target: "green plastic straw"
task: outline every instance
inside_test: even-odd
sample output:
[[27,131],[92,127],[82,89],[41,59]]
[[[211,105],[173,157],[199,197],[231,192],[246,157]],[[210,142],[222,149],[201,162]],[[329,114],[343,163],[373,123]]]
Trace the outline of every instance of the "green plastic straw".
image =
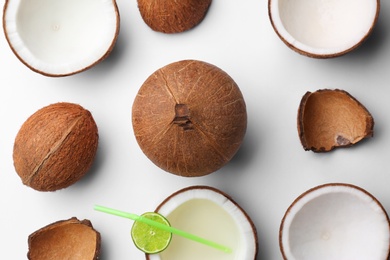
[[214,242],[197,236],[186,232],[149,219],[132,213],[125,212],[102,206],[96,205],[94,208],[95,210],[122,217],[130,219],[135,221],[139,221],[149,225],[172,233],[183,237],[203,244],[228,253],[232,253],[232,249]]

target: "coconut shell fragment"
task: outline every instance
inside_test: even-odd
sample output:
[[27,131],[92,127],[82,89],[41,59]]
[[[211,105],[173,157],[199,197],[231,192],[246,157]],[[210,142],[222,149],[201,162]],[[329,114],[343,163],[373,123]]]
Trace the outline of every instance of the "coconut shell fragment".
[[141,87],[134,101],[132,111],[132,118],[134,133],[140,147],[147,157],[158,166],[166,171],[177,175],[189,177],[209,174],[219,169],[230,161],[241,145],[246,131],[247,121],[246,107],[243,96],[234,80],[225,72],[215,66],[205,62],[193,60],[184,60],[169,64],[151,74]]
[[153,0],[138,0],[138,7],[141,15],[144,21],[149,27],[155,31],[166,33],[177,33],[186,31],[198,25],[204,18],[208,10],[212,0],[182,0],[178,1],[174,0],[161,0],[157,1]]
[[298,131],[301,143],[305,150],[311,150],[315,152],[327,152],[339,147],[348,147],[353,145],[366,138],[373,137],[374,120],[369,111],[357,100],[346,91],[337,89],[335,90],[324,89],[313,92],[307,92],[303,97],[301,101],[298,113]]
[[79,105],[71,103],[55,103],[40,109],[28,118],[21,127],[15,139],[13,154],[14,166],[17,173],[24,184],[38,191],[53,191],[67,187],[73,184],[83,177],[90,168],[94,160],[98,144],[98,131],[97,126],[90,112]]
[[74,217],[69,219],[56,222],[48,225],[32,233],[28,238],[28,248],[29,246],[28,257],[29,260],[57,260],[61,259],[84,260],[94,260],[98,259],[100,251],[101,237],[99,232],[95,230],[89,220],[83,220],[81,221]]

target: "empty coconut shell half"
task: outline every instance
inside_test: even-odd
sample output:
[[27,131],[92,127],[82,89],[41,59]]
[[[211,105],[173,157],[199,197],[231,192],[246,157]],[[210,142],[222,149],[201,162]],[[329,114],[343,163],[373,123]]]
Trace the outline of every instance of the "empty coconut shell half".
[[132,118],[134,133],[139,146],[148,158],[158,166],[166,171],[177,175],[189,177],[206,175],[216,171],[229,162],[238,150],[243,140],[246,131],[247,121],[246,106],[241,92],[234,80],[225,72],[215,66],[205,62],[194,60],[182,60],[165,66],[152,73],[142,85],[134,101],[132,109]]
[[6,0],[3,11],[3,29],[10,48],[20,61],[32,70],[46,76],[58,77],[72,75],[86,70],[99,63],[107,57],[113,49],[119,33],[120,22],[119,11],[115,0],[100,1],[92,0],[64,1],[40,0],[36,1]]
[[62,259],[83,260],[94,260],[98,259],[100,251],[101,237],[99,232],[95,230],[89,220],[83,220],[81,221],[74,217],[67,220],[62,220],[48,225],[32,233],[28,238],[28,248],[29,246],[28,257],[29,260],[58,260]]
[[144,21],[149,27],[155,31],[166,33],[178,33],[186,31],[198,25],[204,18],[208,10],[212,0],[182,0],[178,1],[174,0],[161,0],[157,1],[153,0],[138,0],[138,7],[141,15]]
[[357,100],[346,91],[337,89],[335,90],[324,89],[313,92],[307,92],[303,97],[300,104],[298,112],[298,131],[300,140],[304,149],[316,152],[327,152],[339,147],[348,147],[353,145],[365,138],[372,137],[373,135],[374,120],[369,111]]

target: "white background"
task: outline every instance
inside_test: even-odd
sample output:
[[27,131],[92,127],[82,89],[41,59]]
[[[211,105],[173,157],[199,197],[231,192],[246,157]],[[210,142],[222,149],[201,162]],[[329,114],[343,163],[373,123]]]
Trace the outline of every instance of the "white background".
[[[241,205],[252,218],[258,230],[259,246],[259,259],[270,260],[282,259],[278,243],[279,225],[286,209],[298,195],[315,186],[331,182],[341,182],[357,185],[372,193],[390,213],[390,101],[390,73],[389,69],[390,51],[390,1],[383,0],[379,21],[372,35],[360,48],[345,56],[326,60],[312,59],[295,53],[282,43],[273,30],[269,20],[266,0],[214,0],[204,21],[194,29],[181,34],[167,35],[152,31],[142,20],[135,0],[117,0],[122,22],[116,48],[108,59],[89,70],[76,75],[62,78],[49,78],[31,71],[14,56],[5,39],[4,34],[0,34],[0,147],[0,227],[1,259],[26,259],[28,235],[47,224],[74,216],[80,219],[90,219],[102,236],[102,260],[143,259],[143,254],[135,248],[129,235],[132,221],[94,211],[92,206],[99,204],[139,214],[153,210],[164,198],[177,190],[188,186],[201,184],[215,187],[227,193]],[[139,88],[148,76],[160,67],[181,59],[198,59],[214,64],[230,74],[240,87],[247,105],[248,127],[243,145],[231,162],[219,171],[205,177],[193,178],[178,177],[162,171],[149,161],[137,145],[131,123],[132,104]],[[97,158],[91,171],[81,181],[66,189],[50,193],[38,192],[22,184],[13,167],[12,154],[14,138],[23,122],[39,108],[61,101],[78,103],[92,112],[99,129],[100,138]],[[339,88],[347,91],[365,105],[375,119],[374,136],[351,148],[336,150],[322,155],[304,151],[299,140],[296,127],[297,110],[302,96],[307,92],[323,88]]]

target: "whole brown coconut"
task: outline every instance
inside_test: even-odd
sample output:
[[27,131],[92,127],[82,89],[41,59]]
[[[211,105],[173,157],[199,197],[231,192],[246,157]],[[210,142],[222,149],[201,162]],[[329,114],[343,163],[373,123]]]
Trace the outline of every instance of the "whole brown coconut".
[[205,175],[214,172],[229,162],[241,145],[246,131],[247,121],[246,107],[243,96],[234,80],[226,73],[217,67],[201,61],[191,60],[184,60],[169,64],[150,75],[141,87],[134,101],[132,112],[132,119],[135,136],[142,150],[151,161],[164,170],[174,174],[188,177]]
[[28,238],[28,248],[29,246],[28,257],[29,260],[52,260],[56,259],[89,260],[94,260],[98,259],[100,251],[101,237],[99,232],[95,230],[89,220],[83,220],[81,221],[74,217],[73,218],[56,222],[46,226],[32,233]]
[[70,103],[57,103],[45,107],[37,111],[26,120],[20,129],[15,140],[13,154],[14,166],[16,171],[24,184],[38,191],[53,191],[67,187],[78,181],[90,168],[92,164],[97,150],[98,142],[98,130],[91,113],[79,105]]
[[208,10],[212,0],[182,0],[178,1],[174,0],[138,0],[138,5],[140,13],[145,23],[152,29],[159,32],[168,33],[179,33],[191,29],[200,23],[204,18]]
[[327,89],[323,89],[315,92],[307,92],[302,98],[298,112],[298,131],[301,142],[305,150],[311,150],[315,152],[327,152],[339,147],[348,147],[353,145],[365,138],[372,137],[373,133],[374,122],[373,118],[367,109],[357,100],[346,91],[337,89],[333,90]]

